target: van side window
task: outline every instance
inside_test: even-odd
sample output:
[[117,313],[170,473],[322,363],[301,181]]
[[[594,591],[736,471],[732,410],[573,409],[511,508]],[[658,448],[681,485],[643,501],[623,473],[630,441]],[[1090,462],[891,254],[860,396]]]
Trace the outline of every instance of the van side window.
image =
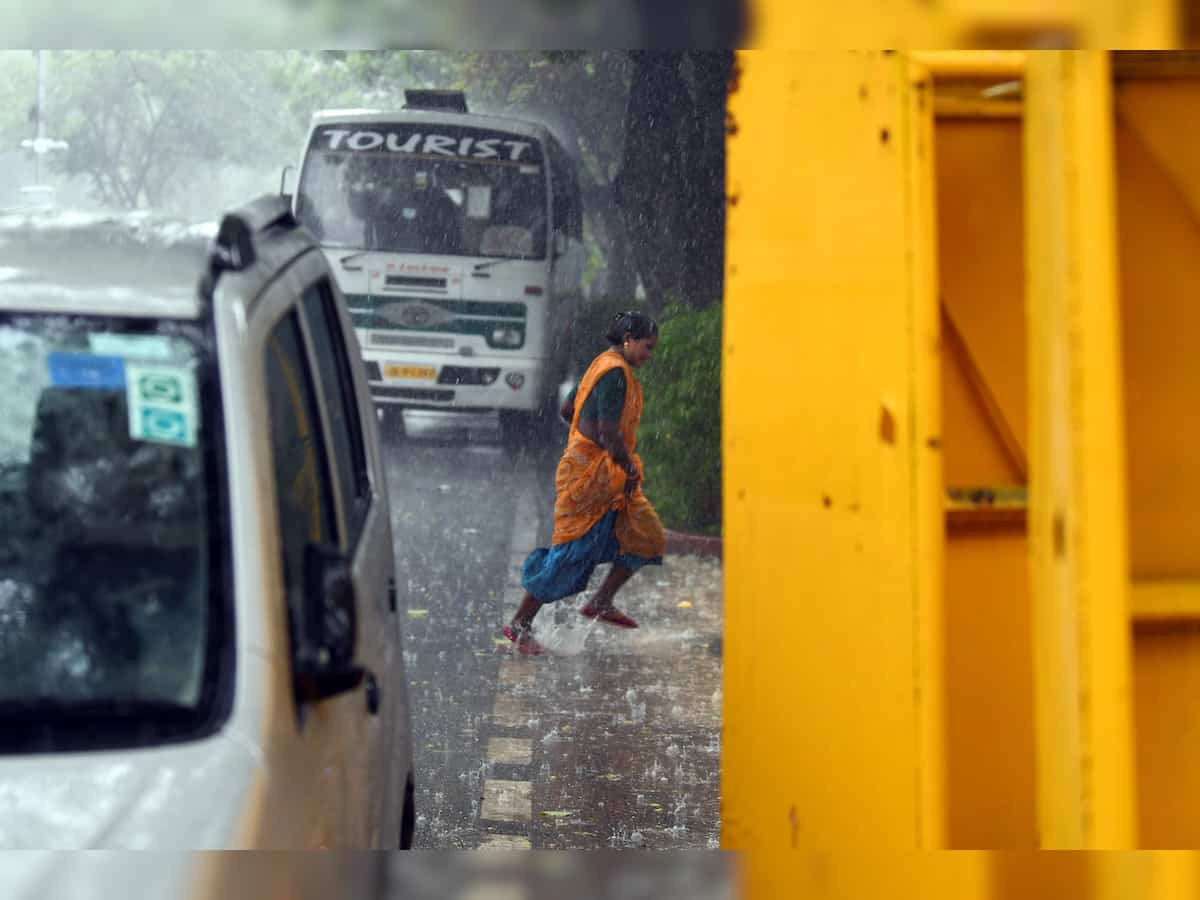
[[327,281],[323,280],[307,290],[302,301],[310,335],[333,442],[333,467],[346,510],[349,547],[353,547],[359,537],[370,505],[371,489],[366,457],[365,442],[348,350],[335,305],[335,297]]
[[284,581],[290,599],[303,585],[305,546],[310,543],[337,544],[332,487],[318,414],[318,405],[311,371],[305,354],[297,313],[292,310],[275,326],[267,342],[265,366],[281,541]]

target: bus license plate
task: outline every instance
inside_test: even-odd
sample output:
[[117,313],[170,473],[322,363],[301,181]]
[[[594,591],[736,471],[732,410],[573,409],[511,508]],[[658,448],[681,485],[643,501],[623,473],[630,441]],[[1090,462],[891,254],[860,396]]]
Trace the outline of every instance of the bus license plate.
[[395,365],[389,365],[384,368],[385,374],[388,378],[400,378],[409,379],[432,380],[436,378],[436,369],[432,367],[409,366]]

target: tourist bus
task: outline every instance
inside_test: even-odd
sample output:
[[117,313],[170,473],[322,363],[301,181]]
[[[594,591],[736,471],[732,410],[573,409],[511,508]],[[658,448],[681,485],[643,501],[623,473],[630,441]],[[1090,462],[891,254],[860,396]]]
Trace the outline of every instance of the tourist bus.
[[469,112],[460,92],[408,91],[402,111],[363,110],[322,111],[313,116],[294,202],[297,217],[322,244],[348,303],[363,351],[373,398],[381,412],[414,409],[498,412],[502,431],[509,437],[522,436],[533,422],[548,420],[567,372],[569,326],[580,294],[584,259],[580,190],[574,161],[547,127],[537,123]]

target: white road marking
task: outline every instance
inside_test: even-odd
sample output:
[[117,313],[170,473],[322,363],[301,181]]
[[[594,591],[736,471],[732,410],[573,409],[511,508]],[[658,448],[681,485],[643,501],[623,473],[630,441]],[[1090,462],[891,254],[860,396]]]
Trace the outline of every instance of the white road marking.
[[512,765],[529,765],[532,761],[532,743],[531,739],[515,738],[494,738],[488,738],[487,756],[488,762]]
[[505,694],[499,694],[495,697],[493,710],[491,718],[493,723],[505,727],[522,727],[526,725],[530,716],[529,708],[520,700]]
[[[520,578],[521,568],[528,554],[535,546],[538,523],[538,511],[533,501],[533,491],[529,485],[521,485],[514,508],[514,517],[510,531],[509,564],[505,582],[504,614],[509,616],[525,596]],[[483,785],[483,799],[478,817],[484,821],[529,823],[532,817],[532,782],[497,779],[486,779]],[[501,662],[497,683],[504,688],[495,696],[490,724],[504,728],[526,728],[530,715],[529,708],[520,700],[512,696],[511,688],[532,683],[536,677],[532,660],[512,659]],[[488,737],[487,761],[494,764],[531,765],[533,748],[530,738]],[[490,834],[481,836],[480,849],[529,850],[533,846],[527,836]],[[489,887],[488,900],[525,900],[524,887],[492,883]]]
[[493,834],[485,837],[478,849],[517,850],[530,850],[533,846],[528,838],[512,835],[503,835]]
[[528,888],[523,884],[516,882],[498,883],[493,880],[488,880],[466,886],[457,896],[459,900],[526,900],[530,896]]
[[532,685],[536,680],[538,662],[532,659],[521,657],[501,662],[498,674],[498,683],[507,687],[519,686],[523,687]]
[[480,812],[480,819],[490,821],[507,822],[530,821],[532,816],[532,784],[527,781],[517,781],[494,779],[484,781],[483,790],[483,801]]

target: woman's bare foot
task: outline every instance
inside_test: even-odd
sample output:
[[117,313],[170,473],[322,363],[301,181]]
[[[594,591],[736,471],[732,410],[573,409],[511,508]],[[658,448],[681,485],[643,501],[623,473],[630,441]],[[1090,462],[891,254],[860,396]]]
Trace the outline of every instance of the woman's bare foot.
[[532,635],[531,629],[527,626],[522,626],[515,624],[505,625],[501,630],[503,635],[515,644],[518,652],[524,655],[536,656],[544,653],[545,649]]
[[615,626],[626,628],[635,628],[639,627],[637,622],[629,616],[615,607],[611,603],[602,605],[591,602],[580,609],[581,615],[611,624]]

